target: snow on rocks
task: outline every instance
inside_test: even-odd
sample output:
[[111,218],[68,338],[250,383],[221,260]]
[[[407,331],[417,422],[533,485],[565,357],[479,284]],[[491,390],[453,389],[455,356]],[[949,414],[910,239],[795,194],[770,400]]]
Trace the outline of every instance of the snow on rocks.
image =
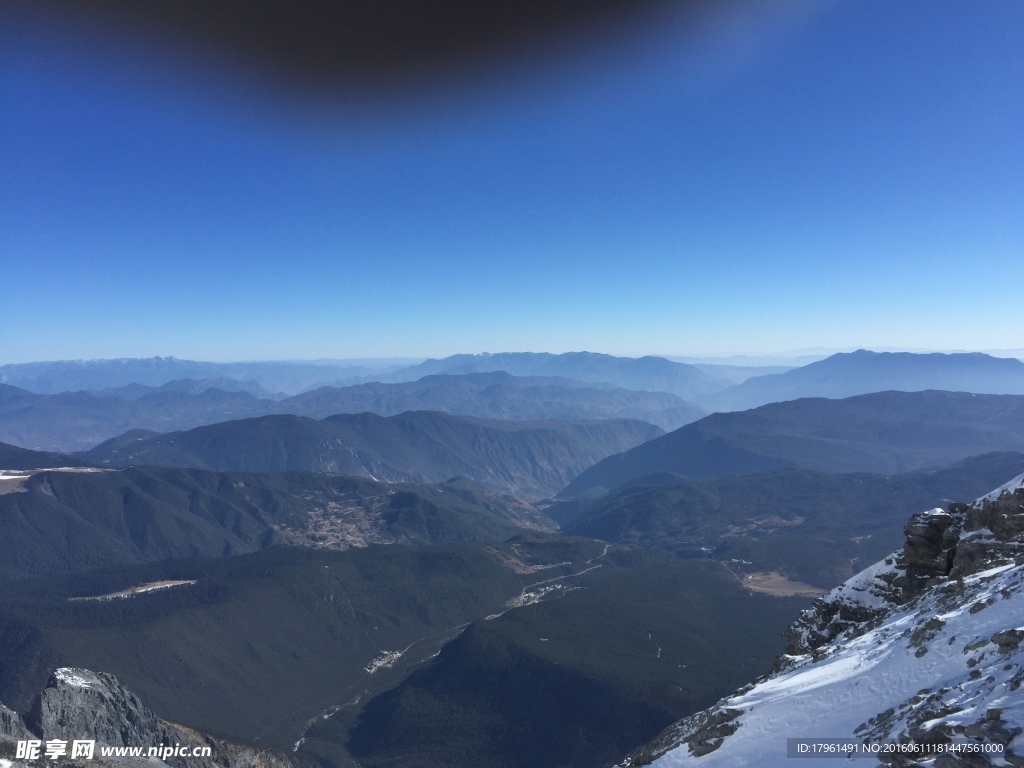
[[78,670],[70,668],[58,668],[54,673],[54,677],[59,681],[69,686],[80,688],[91,688],[96,681],[95,676],[84,670]]
[[[949,510],[930,510],[913,516],[906,528],[907,546],[823,596],[792,628],[789,653],[777,660],[775,671],[708,709],[678,723],[624,761],[623,766],[738,768],[745,766],[792,768],[794,739],[823,744],[836,739],[879,762],[898,767],[953,768],[960,766],[1024,766],[1024,490],[1024,474],[971,505],[951,505]],[[839,765],[820,757],[796,765]]]

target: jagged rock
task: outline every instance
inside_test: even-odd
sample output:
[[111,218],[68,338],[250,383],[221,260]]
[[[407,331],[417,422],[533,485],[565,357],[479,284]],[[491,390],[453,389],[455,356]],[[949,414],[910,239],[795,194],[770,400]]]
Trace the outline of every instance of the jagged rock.
[[906,565],[901,551],[857,575],[816,601],[813,606],[802,614],[786,633],[788,641],[787,656],[776,661],[776,671],[787,666],[791,658],[813,653],[853,627],[867,626],[891,606],[903,604],[905,598],[902,586],[905,580]]
[[735,721],[742,713],[740,709],[714,708],[697,713],[682,720],[664,731],[645,747],[630,754],[621,764],[622,768],[638,768],[649,764],[677,746],[685,743],[693,756],[700,756],[709,754],[718,748],[726,737],[735,732],[739,726]]
[[721,746],[725,737],[735,732],[740,725],[734,721],[742,714],[742,710],[728,709],[722,709],[712,713],[707,719],[687,740],[691,754],[698,757],[712,752]]
[[959,577],[972,575],[999,562],[1010,562],[1024,555],[1024,487],[983,498],[967,510],[963,527],[965,533],[956,547],[952,575]]
[[87,733],[99,742],[113,746],[130,746],[162,743],[165,730],[157,717],[143,705],[136,695],[123,687],[112,675],[94,673],[87,670],[60,668],[52,675],[45,689],[36,700],[26,719],[31,729],[52,739],[76,739]]
[[0,703],[0,741],[5,739],[16,741],[22,739],[27,739],[34,738],[19,715]]
[[912,515],[904,530],[906,538],[902,554],[905,571],[901,587],[904,599],[908,599],[920,593],[932,579],[944,577],[951,571],[956,546],[959,540],[961,531],[958,518],[948,511],[934,509]]
[[1016,650],[1024,639],[1024,630],[1020,629],[1012,629],[996,633],[992,637],[992,642],[996,644],[1000,653],[1009,653]]
[[1024,536],[1024,488],[1019,488],[1011,492],[1007,492],[994,499],[985,499],[969,508],[964,527],[965,531],[976,531],[986,528],[992,531],[993,536],[999,541],[1020,541]]
[[[789,653],[777,660],[773,672],[703,712],[696,713],[665,730],[654,743],[634,752],[623,766],[731,768],[738,765],[781,768],[791,763],[782,739],[765,739],[766,734],[848,739],[848,745],[899,745],[891,754],[874,754],[878,761],[893,768],[988,768],[1024,765],[1024,696],[1024,530],[1024,479],[1022,475],[971,505],[951,504],[947,511],[936,509],[914,515],[906,527],[906,546],[825,595],[791,627]],[[1001,747],[1003,751],[974,749],[978,746]]]
[[[0,733],[6,725],[5,713],[10,713],[10,730],[15,733],[12,740],[25,739],[95,740],[98,744],[113,747],[138,747],[179,746],[190,750],[209,748],[210,757],[164,757],[163,763],[178,768],[296,768],[296,760],[266,750],[229,743],[183,726],[162,721],[112,675],[81,669],[62,668],[55,671],[46,687],[37,697],[24,722],[14,713],[0,706]],[[88,764],[96,766],[153,765],[153,761],[145,758],[118,758],[102,759],[97,751],[97,758]],[[19,722],[24,730],[18,732]]]

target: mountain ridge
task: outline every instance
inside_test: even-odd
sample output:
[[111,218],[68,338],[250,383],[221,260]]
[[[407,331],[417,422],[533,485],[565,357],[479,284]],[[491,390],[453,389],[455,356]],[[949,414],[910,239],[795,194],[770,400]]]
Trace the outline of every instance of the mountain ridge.
[[428,376],[414,382],[387,384],[369,383],[340,387],[326,386],[287,398],[258,398],[255,388],[240,384],[230,391],[191,380],[178,380],[162,387],[131,386],[99,392],[67,392],[45,395],[0,383],[0,441],[52,451],[86,450],[131,430],[146,429],[163,433],[188,429],[232,419],[288,414],[319,418],[341,413],[375,412],[386,417],[412,410],[433,410],[480,418],[522,420],[566,420],[627,418],[645,421],[669,430],[701,418],[707,411],[668,393],[634,391],[554,377],[518,377],[502,372],[442,376]]
[[945,469],[886,475],[859,473],[825,474],[802,469],[623,487],[597,499],[580,499],[547,506],[545,512],[560,522],[562,534],[593,537],[619,545],[666,550],[684,558],[713,559],[726,564],[739,578],[774,572],[797,582],[829,590],[868,564],[882,558],[902,542],[907,509],[937,505],[949,499],[975,498],[1004,478],[1024,471],[1024,453],[996,453],[967,458]]
[[503,371],[516,375],[537,376],[561,376],[586,382],[609,384],[631,390],[668,392],[688,400],[696,399],[701,395],[720,389],[728,383],[706,373],[695,366],[671,361],[661,357],[651,356],[628,358],[584,351],[558,354],[523,352],[491,353],[454,355],[443,359],[430,359],[422,363],[387,374],[381,378],[386,381],[399,381],[419,378],[431,374]]
[[242,472],[315,471],[396,482],[440,482],[461,474],[492,490],[517,495],[528,501],[550,497],[592,462],[618,450],[638,444],[662,433],[658,428],[645,422],[622,420],[520,422],[476,419],[430,411],[413,412],[387,417],[370,414],[341,414],[318,420],[292,415],[274,415],[221,423],[135,441],[127,449],[108,445],[80,454],[81,459],[112,467],[140,464]]
[[766,405],[749,411],[716,413],[621,454],[608,457],[581,474],[558,495],[567,498],[610,489],[656,472],[673,472],[688,478],[799,468],[828,472],[878,472],[886,474],[947,465],[966,457],[992,451],[1024,451],[1024,396],[927,391],[916,393],[890,392],[866,394],[839,400],[811,398]]
[[137,467],[118,471],[82,472],[38,471],[23,478],[20,490],[0,494],[0,581],[163,560],[200,557],[215,558],[250,553],[281,545],[337,550],[381,544],[453,544],[465,542],[500,542],[525,530],[554,530],[554,524],[532,507],[516,499],[491,492],[463,478],[432,485],[386,484],[370,480],[299,472],[275,474],[221,473],[202,470]]
[[969,392],[979,394],[1024,394],[1024,361],[1014,358],[1002,358],[980,353],[919,353],[875,352],[862,349],[849,353],[840,353],[789,371],[757,376],[708,396],[704,403],[719,410],[745,410],[769,403],[811,397],[843,398],[880,391],[914,391],[937,390]]

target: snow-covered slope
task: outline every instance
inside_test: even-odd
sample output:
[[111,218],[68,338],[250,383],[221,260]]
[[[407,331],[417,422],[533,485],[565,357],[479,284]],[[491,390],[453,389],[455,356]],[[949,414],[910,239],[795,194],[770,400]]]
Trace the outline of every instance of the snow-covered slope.
[[831,766],[854,751],[869,760],[855,764],[952,768],[959,766],[1024,766],[1024,486],[1024,474],[972,504],[914,514],[906,528],[907,542],[902,550],[860,573],[819,600],[792,628],[790,652],[777,661],[776,670],[713,707],[681,721],[623,762],[624,766],[788,767]]

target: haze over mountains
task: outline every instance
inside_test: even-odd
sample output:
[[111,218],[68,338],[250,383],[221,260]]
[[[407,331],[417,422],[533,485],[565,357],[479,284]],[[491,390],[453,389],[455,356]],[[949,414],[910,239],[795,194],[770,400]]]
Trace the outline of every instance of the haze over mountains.
[[[168,359],[4,368],[37,383],[91,380],[90,391],[45,393],[0,383],[0,440],[0,492],[0,699],[15,726],[56,667],[113,673],[152,704],[155,716],[232,738],[282,749],[325,768],[383,768],[400,763],[426,768],[609,768],[673,721],[693,714],[764,671],[785,648],[779,634],[813,598],[899,545],[909,509],[974,497],[1024,470],[1024,394],[985,394],[920,387],[1014,388],[1020,362],[972,355],[880,355],[858,351],[762,377],[743,366],[692,366],[656,358],[627,359],[589,353],[469,355],[349,373],[373,381],[317,382],[292,395],[280,383],[340,372],[326,364],[259,364],[235,369]],[[750,410],[705,414],[703,403],[758,396],[781,399]],[[26,450],[25,446],[88,449],[71,454]],[[146,382],[123,380],[135,367],[148,371]],[[13,755],[0,739],[0,768]],[[904,388],[843,396],[873,386]],[[189,369],[197,378],[163,378]]]
[[134,384],[158,387],[172,381],[184,379],[203,380],[228,379],[253,382],[271,392],[296,392],[325,383],[365,376],[378,371],[401,366],[403,361],[290,362],[286,361],[221,363],[183,360],[170,356],[166,357],[62,361],[9,364],[0,366],[0,382],[47,394],[84,390],[99,390],[128,386]]
[[[631,359],[589,353],[462,355],[344,379],[345,386],[337,386],[338,364],[298,363],[212,364],[164,358],[13,365],[3,366],[0,377],[13,384],[0,384],[0,441],[37,450],[64,451],[85,450],[134,428],[168,432],[234,419],[284,412],[318,418],[339,413],[371,412],[389,416],[411,410],[437,410],[460,415],[516,420],[629,418],[643,420],[670,432],[714,410],[727,411],[805,397],[837,398],[888,390],[915,391],[930,389],[996,394],[1024,394],[1024,361],[977,354],[874,353],[861,350],[832,357],[780,373],[757,375],[772,368],[741,366],[694,366],[653,357]],[[305,391],[289,396],[280,391],[285,381],[306,383]],[[54,392],[54,387],[91,384],[89,390]],[[184,373],[214,375],[218,378],[167,378]],[[126,383],[126,378],[136,374],[147,382]]]
[[714,391],[731,382],[702,372],[694,366],[656,357],[632,358],[585,352],[557,354],[524,352],[491,354],[457,355],[410,365],[404,360],[355,360],[351,361],[214,363],[164,358],[42,362],[0,365],[0,382],[43,393],[84,390],[100,390],[136,384],[158,386],[180,379],[207,380],[222,378],[254,382],[270,391],[294,394],[323,385],[337,386],[374,381],[393,383],[415,381],[427,375],[477,373],[503,371],[518,376],[559,377],[638,390],[670,392],[686,398],[688,393]]
[[502,371],[521,376],[557,376],[585,382],[607,384],[626,389],[667,392],[691,401],[722,388],[724,381],[701,371],[695,366],[670,361],[659,357],[625,358],[587,352],[575,352],[557,355],[542,353],[506,353],[453,356],[439,360],[431,360],[381,376],[383,381],[409,381],[433,374],[459,374],[477,372]]
[[146,465],[248,472],[314,471],[362,477],[391,482],[440,482],[463,475],[495,491],[510,492],[530,501],[555,494],[580,472],[606,456],[638,445],[663,433],[646,422],[623,420],[516,422],[459,417],[424,410],[385,418],[367,413],[352,415],[340,414],[319,421],[299,416],[270,416],[227,422],[164,435],[129,435],[101,445],[79,456],[95,464],[111,466]]
[[979,353],[938,354],[882,353],[861,350],[851,353],[839,353],[820,361],[784,372],[752,377],[706,398],[704,402],[715,410],[744,410],[769,403],[808,397],[843,398],[866,393],[891,390],[906,391],[941,390],[993,394],[1024,394],[1024,362],[1014,358],[1001,358]]
[[271,414],[292,414],[320,418],[341,413],[374,413],[387,416],[414,410],[431,410],[490,419],[536,420],[637,419],[671,430],[702,417],[707,411],[664,392],[639,392],[551,377],[518,377],[502,372],[479,374],[428,376],[415,382],[395,384],[368,383],[346,387],[323,387],[288,398],[259,399],[240,382],[233,392],[221,387],[204,388],[205,382],[178,380],[156,388],[134,385],[91,393],[81,392],[41,395],[0,384],[0,441],[42,450],[69,451],[88,449],[107,439],[135,429],[169,432],[228,420]]

